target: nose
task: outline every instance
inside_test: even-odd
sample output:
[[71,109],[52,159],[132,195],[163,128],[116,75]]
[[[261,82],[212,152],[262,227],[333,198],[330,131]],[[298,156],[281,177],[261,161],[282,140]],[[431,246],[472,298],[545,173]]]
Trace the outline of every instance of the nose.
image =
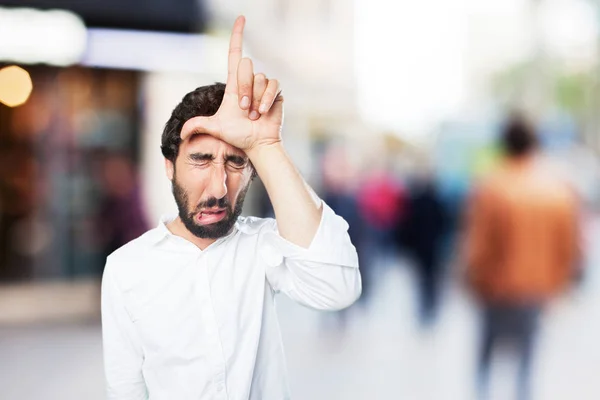
[[227,184],[226,186],[227,178],[227,173],[223,164],[218,164],[214,163],[213,166],[209,184],[208,187],[208,191],[210,195],[218,199],[224,198],[227,193]]

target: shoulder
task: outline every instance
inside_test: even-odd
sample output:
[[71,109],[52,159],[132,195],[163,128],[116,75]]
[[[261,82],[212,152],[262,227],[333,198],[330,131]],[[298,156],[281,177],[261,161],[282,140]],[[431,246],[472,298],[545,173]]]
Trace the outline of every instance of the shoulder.
[[132,272],[140,265],[144,265],[148,260],[153,258],[153,246],[159,234],[156,228],[146,232],[137,238],[127,243],[110,254],[107,259],[104,271],[114,275],[120,275]]
[[136,257],[145,252],[152,247],[153,240],[155,239],[158,233],[156,228],[146,232],[137,238],[132,240],[119,248],[109,255],[108,258],[113,261],[116,261],[126,259],[132,256]]

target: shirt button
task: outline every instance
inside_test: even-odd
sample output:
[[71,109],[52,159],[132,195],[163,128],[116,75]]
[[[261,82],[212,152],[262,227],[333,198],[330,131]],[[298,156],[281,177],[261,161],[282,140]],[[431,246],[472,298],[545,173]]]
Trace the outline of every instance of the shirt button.
[[220,383],[217,387],[217,391],[220,392],[222,392],[224,388],[225,387],[221,384]]

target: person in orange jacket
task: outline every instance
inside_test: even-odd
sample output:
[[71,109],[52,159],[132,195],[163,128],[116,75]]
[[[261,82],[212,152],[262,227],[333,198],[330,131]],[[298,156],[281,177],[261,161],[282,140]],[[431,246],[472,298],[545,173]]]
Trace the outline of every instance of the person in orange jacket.
[[550,168],[537,156],[537,141],[534,131],[522,116],[513,116],[504,127],[501,139],[506,156],[498,168],[475,185],[467,214],[465,250],[469,285],[481,302],[483,314],[483,330],[479,361],[479,395],[486,397],[490,363],[494,347],[499,340],[512,339],[518,344],[520,356],[518,398],[524,400],[530,398],[529,377],[539,319],[545,305],[570,285],[576,272],[580,257],[579,244],[578,207],[576,197],[566,182],[551,172]]

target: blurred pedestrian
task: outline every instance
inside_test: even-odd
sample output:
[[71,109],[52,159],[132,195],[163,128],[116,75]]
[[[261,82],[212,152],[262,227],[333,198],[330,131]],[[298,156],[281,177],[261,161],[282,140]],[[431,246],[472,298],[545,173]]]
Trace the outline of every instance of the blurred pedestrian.
[[360,217],[363,222],[365,238],[362,249],[365,268],[372,273],[377,264],[389,265],[389,259],[395,257],[398,249],[394,237],[398,223],[403,217],[406,199],[406,190],[403,184],[389,168],[375,168],[362,177],[357,193],[357,203]]
[[498,169],[476,185],[468,212],[466,239],[466,256],[469,282],[481,303],[483,314],[483,328],[478,369],[479,396],[484,399],[488,391],[489,370],[493,351],[498,341],[511,340],[517,344],[519,357],[518,400],[530,399],[530,375],[539,321],[545,305],[570,285],[580,258],[579,247],[578,207],[574,194],[566,183],[551,173],[537,155],[537,140],[532,128],[522,116],[515,115],[507,123],[500,138],[506,155]]
[[446,231],[447,221],[445,208],[436,186],[433,175],[425,174],[416,177],[410,186],[404,217],[399,224],[398,242],[404,248],[414,267],[418,285],[419,310],[418,315],[420,324],[425,327],[434,322],[439,305],[442,246]]

